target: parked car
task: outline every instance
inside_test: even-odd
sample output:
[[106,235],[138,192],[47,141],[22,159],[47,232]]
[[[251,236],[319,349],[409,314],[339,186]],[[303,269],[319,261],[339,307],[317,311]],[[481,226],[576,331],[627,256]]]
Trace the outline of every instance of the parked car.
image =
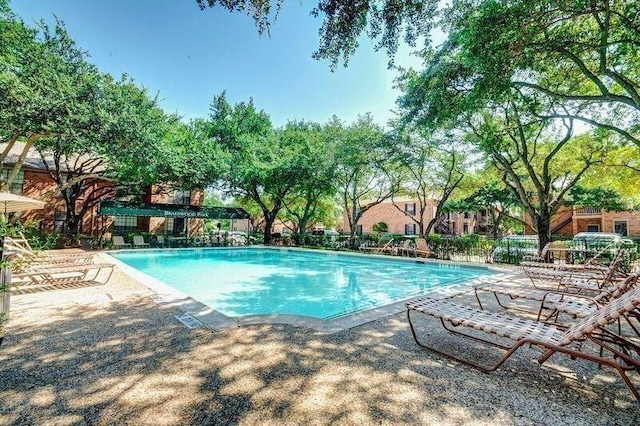
[[581,246],[586,248],[593,247],[604,247],[609,245],[614,246],[635,247],[634,241],[614,233],[592,232],[582,232],[575,235],[572,240],[576,248]]
[[539,251],[539,246],[538,237],[535,235],[511,235],[501,239],[498,243],[497,247],[492,251],[491,258],[492,262],[497,263],[518,263],[525,258],[534,257],[538,255]]
[[626,238],[614,233],[590,232],[582,232],[575,235],[572,240],[571,245],[573,249],[573,261],[582,261],[591,257],[604,250],[606,250],[605,256],[603,256],[603,261],[608,261],[613,257],[620,247],[626,249],[628,253],[635,255],[636,251],[635,243],[630,239]]

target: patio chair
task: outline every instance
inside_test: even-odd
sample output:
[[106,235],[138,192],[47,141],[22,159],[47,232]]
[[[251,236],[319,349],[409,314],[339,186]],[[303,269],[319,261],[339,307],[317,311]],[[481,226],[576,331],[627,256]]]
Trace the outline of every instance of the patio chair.
[[[548,242],[543,248],[539,255],[524,255],[521,262],[520,261],[520,266],[535,266],[548,264],[549,257],[549,250],[551,249],[553,242]],[[553,262],[549,263],[553,265]]]
[[88,263],[93,262],[94,257],[92,253],[85,252],[67,253],[50,253],[36,252],[23,245],[15,245],[11,242],[5,241],[4,249],[10,259],[18,263],[29,264],[45,264],[68,263],[73,263],[77,262],[84,263]]
[[[542,348],[544,351],[538,360],[541,365],[554,354],[559,353],[569,355],[572,359],[579,358],[594,362],[601,366],[607,366],[615,369],[635,397],[640,403],[640,394],[628,377],[626,371],[640,371],[640,362],[631,354],[640,354],[640,346],[609,330],[604,326],[617,322],[620,318],[629,314],[640,306],[640,287],[637,287],[597,310],[568,329],[557,325],[476,309],[470,306],[455,303],[447,299],[439,300],[423,297],[407,303],[407,316],[413,337],[419,346],[435,353],[478,369],[486,373],[494,371],[504,364],[515,351],[522,346],[529,344]],[[447,331],[502,349],[505,353],[494,365],[484,365],[461,358],[451,353],[440,350],[421,342],[418,337],[411,313],[419,313],[438,318]],[[512,345],[504,345],[484,338],[454,330],[455,327],[468,327],[480,332],[513,340]],[[586,342],[594,343],[599,352],[584,352]]]
[[369,251],[372,253],[378,254],[389,253],[393,253],[395,247],[394,246],[395,241],[396,240],[392,239],[387,242],[387,243],[380,247],[373,247],[361,246],[358,248],[362,251]]
[[435,255],[433,251],[429,248],[427,243],[425,239],[423,238],[417,238],[415,241],[416,246],[413,250],[414,257],[415,256],[434,257]]
[[150,245],[149,243],[145,242],[143,236],[138,235],[134,235],[136,236],[133,236],[133,246],[134,248],[145,247],[149,247]]
[[406,253],[407,257],[414,249],[411,245],[413,241],[409,239],[405,239],[400,246],[396,249],[397,254],[404,256]]
[[45,267],[33,268],[13,274],[11,284],[12,288],[17,289],[24,286],[45,285],[56,287],[64,287],[65,285],[81,283],[98,284],[106,284],[110,278],[113,272],[114,265],[109,263],[93,263],[91,264],[78,264],[55,267]]
[[567,313],[575,318],[587,316],[604,304],[630,290],[636,286],[640,273],[634,273],[619,281],[603,288],[596,294],[591,296],[553,292],[528,288],[524,286],[501,283],[484,283],[474,286],[475,295],[480,309],[484,309],[478,292],[494,293],[493,294],[498,305],[506,309],[521,309],[516,307],[508,306],[500,299],[499,295],[506,296],[511,300],[522,299],[540,302],[537,319],[541,318],[543,311],[551,311],[544,320],[553,318],[557,320],[560,313]]
[[112,244],[113,248],[117,248],[115,249],[122,248],[131,247],[131,243],[126,243],[124,242],[124,238],[121,236],[113,236],[112,239]]
[[164,248],[166,243],[163,235],[160,235],[156,236],[156,244],[158,247],[162,247]]
[[593,265],[560,265],[556,268],[550,268],[524,267],[523,271],[530,279],[535,288],[546,287],[551,283],[557,284],[557,291],[560,291],[560,287],[565,287],[590,288],[596,291],[603,286],[615,278],[623,278],[627,275],[622,271],[622,265],[624,258],[622,251],[618,251],[612,261],[608,266]]

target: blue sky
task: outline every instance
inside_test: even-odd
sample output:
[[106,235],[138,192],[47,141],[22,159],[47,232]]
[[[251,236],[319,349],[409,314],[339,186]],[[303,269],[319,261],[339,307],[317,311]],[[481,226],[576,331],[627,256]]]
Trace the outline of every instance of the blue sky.
[[[269,36],[259,36],[251,18],[243,14],[231,14],[219,8],[201,11],[194,0],[173,1],[169,0],[13,0],[9,6],[30,25],[41,18],[52,21],[54,14],[65,23],[69,32],[81,48],[89,52],[92,61],[103,71],[118,76],[124,71],[153,94],[160,92],[161,106],[168,112],[176,112],[187,119],[207,116],[213,96],[226,89],[230,102],[246,101],[252,96],[257,107],[266,111],[276,126],[281,126],[291,119],[302,119],[325,122],[334,114],[350,123],[360,114],[371,112],[376,122],[383,125],[392,117],[398,92],[392,88],[397,71],[387,69],[387,58],[384,52],[374,52],[370,41],[364,38],[358,51],[350,60],[348,68],[340,67],[332,74],[328,62],[312,60],[311,55],[318,45],[318,31],[322,20],[310,17],[309,12],[316,1],[286,2]],[[419,62],[406,47],[397,57],[397,65],[417,67]]]

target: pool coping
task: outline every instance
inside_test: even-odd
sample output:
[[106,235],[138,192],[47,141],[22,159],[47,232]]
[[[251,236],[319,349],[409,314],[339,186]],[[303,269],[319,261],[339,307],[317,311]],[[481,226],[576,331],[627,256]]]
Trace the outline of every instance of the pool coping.
[[[471,290],[473,284],[479,282],[480,278],[428,291],[419,296],[414,295],[409,298],[379,307],[367,309],[333,318],[323,319],[308,316],[283,314],[250,315],[234,317],[227,316],[209,306],[147,274],[136,269],[112,256],[107,252],[99,253],[110,262],[116,264],[118,268],[156,293],[154,300],[159,304],[173,307],[192,316],[204,326],[215,331],[219,331],[248,325],[263,324],[286,324],[308,328],[324,334],[332,334],[382,318],[402,312],[406,309],[405,303],[418,297],[446,298]],[[155,249],[135,249],[114,251],[113,253],[156,251],[161,250],[166,251],[240,249],[267,249],[283,251],[294,251],[342,255],[367,258],[376,258],[401,262],[434,263],[476,267],[493,271],[492,280],[504,279],[514,274],[514,270],[506,267],[499,267],[489,264],[403,257],[396,257],[367,253],[347,252],[291,247],[278,247],[255,245],[253,246],[243,246]]]

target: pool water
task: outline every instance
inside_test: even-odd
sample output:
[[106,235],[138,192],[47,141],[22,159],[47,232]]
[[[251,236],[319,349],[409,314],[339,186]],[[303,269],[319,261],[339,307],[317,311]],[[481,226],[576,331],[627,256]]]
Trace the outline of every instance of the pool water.
[[253,248],[160,250],[115,253],[114,257],[140,271],[188,295],[228,316],[239,316],[261,314],[285,314],[302,315],[325,319],[385,305],[413,297],[434,289],[470,280],[479,276],[492,274],[485,268],[454,265],[432,262],[409,262],[373,257],[347,255],[328,252],[311,252]]

